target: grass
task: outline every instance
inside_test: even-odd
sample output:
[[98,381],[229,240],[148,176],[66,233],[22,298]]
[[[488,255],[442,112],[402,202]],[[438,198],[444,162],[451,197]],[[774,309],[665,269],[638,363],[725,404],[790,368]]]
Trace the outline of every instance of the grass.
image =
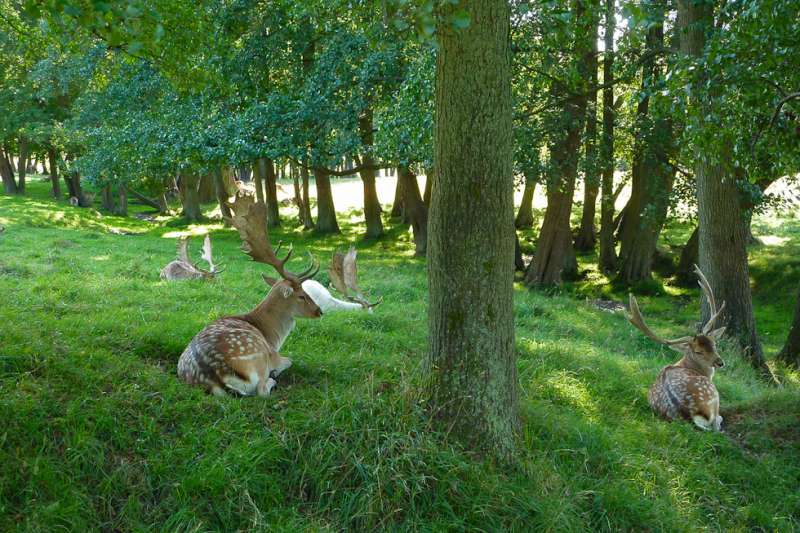
[[[295,362],[269,399],[214,398],[176,381],[175,362],[193,334],[218,316],[245,311],[264,297],[263,270],[238,251],[238,236],[216,222],[188,227],[169,217],[151,222],[103,215],[47,199],[46,183],[33,182],[29,198],[0,197],[0,293],[0,501],[0,531],[179,531],[498,530],[603,531],[800,530],[800,376],[776,365],[784,387],[768,389],[728,346],[722,346],[727,365],[716,379],[728,428],[723,434],[703,433],[686,424],[660,422],[649,411],[645,393],[660,368],[676,357],[639,335],[620,315],[600,311],[589,302],[596,297],[624,298],[606,279],[590,269],[592,257],[581,257],[587,278],[552,293],[530,292],[518,286],[515,298],[518,363],[523,424],[518,462],[503,466],[469,454],[431,428],[421,412],[415,386],[426,347],[426,281],[424,261],[413,258],[413,245],[405,228],[392,228],[387,239],[364,242],[358,212],[341,213],[342,236],[321,238],[287,227],[274,235],[328,260],[333,249],[355,241],[359,247],[362,285],[385,299],[373,315],[354,313],[300,321],[283,349]],[[782,344],[800,277],[800,220],[758,219],[755,228],[769,242],[751,251],[757,320],[770,355]],[[158,278],[160,267],[173,258],[177,234],[212,232],[216,259],[227,267],[217,282],[165,283]],[[665,284],[663,295],[642,297],[641,303],[654,328],[669,336],[690,332],[697,314],[697,292]],[[676,224],[666,231],[666,240],[680,243],[688,228]],[[193,240],[189,252],[198,256],[200,239]]]

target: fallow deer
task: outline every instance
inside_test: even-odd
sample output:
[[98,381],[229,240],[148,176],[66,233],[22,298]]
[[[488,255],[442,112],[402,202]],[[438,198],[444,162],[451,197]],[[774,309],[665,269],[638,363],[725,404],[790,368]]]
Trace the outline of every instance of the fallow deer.
[[357,279],[357,252],[352,246],[346,255],[338,251],[333,255],[329,273],[333,287],[347,299],[346,301],[334,297],[328,289],[316,280],[310,279],[303,282],[302,287],[325,313],[332,311],[348,311],[365,310],[371,314],[374,308],[382,302],[382,297],[373,303],[366,300],[358,286]]
[[716,368],[722,367],[724,363],[716,350],[716,340],[720,338],[725,331],[725,327],[714,329],[714,325],[725,306],[724,301],[718,309],[710,285],[700,269],[695,264],[695,271],[699,279],[699,284],[708,302],[711,316],[698,334],[671,340],[664,339],[655,334],[645,323],[635,297],[630,294],[630,313],[627,317],[630,322],[648,337],[684,355],[677,363],[663,368],[648,393],[648,400],[653,411],[664,419],[673,420],[680,418],[690,420],[701,429],[721,431],[722,418],[719,414],[719,394],[712,381]]
[[233,213],[231,221],[243,240],[242,248],[254,261],[271,265],[283,279],[279,281],[261,275],[272,287],[260,304],[246,314],[221,318],[206,327],[195,336],[181,355],[178,365],[178,376],[190,385],[200,386],[210,393],[222,396],[230,392],[246,396],[255,395],[268,396],[275,385],[277,376],[292,364],[291,359],[278,355],[281,347],[295,325],[295,317],[317,318],[322,315],[321,309],[302,288],[302,283],[315,275],[320,267],[312,260],[310,267],[298,275],[286,270],[285,265],[292,253],[292,249],[280,260],[271,246],[266,230],[266,209],[263,203],[256,203],[251,195],[239,192],[231,206]]
[[201,258],[209,264],[209,270],[203,270],[190,261],[188,253],[188,240],[185,236],[180,238],[177,245],[177,258],[165,266],[161,272],[161,279],[170,281],[188,279],[211,279],[221,272],[213,263],[211,242],[210,237],[206,235],[204,241]]

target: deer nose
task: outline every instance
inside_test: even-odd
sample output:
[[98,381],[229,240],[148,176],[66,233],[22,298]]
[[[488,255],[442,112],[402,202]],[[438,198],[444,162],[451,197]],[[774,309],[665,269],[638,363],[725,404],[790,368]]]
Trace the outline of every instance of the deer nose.
[[715,360],[715,365],[720,368],[724,366],[724,362],[721,358],[717,358],[716,362]]

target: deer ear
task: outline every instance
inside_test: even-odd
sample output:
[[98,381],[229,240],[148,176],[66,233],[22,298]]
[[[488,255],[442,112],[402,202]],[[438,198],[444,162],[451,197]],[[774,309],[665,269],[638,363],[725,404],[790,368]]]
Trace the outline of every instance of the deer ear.
[[721,338],[727,328],[724,326],[722,327],[718,328],[710,332],[707,336],[715,340],[717,340]]
[[668,347],[682,354],[684,353],[689,345],[689,344],[688,340],[687,342],[682,342],[674,344],[667,344]]
[[275,285],[276,284],[278,280],[275,278],[270,277],[266,275],[262,274],[262,278],[265,283],[271,287]]

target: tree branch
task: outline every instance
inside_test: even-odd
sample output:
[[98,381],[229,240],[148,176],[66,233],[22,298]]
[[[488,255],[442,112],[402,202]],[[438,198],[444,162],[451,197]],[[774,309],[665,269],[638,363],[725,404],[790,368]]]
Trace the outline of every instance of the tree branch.
[[754,135],[751,141],[750,146],[751,151],[753,151],[757,142],[764,133],[772,127],[779,116],[783,106],[790,101],[796,99],[800,99],[800,91],[786,95],[779,101],[769,123],[764,127],[762,126]]

